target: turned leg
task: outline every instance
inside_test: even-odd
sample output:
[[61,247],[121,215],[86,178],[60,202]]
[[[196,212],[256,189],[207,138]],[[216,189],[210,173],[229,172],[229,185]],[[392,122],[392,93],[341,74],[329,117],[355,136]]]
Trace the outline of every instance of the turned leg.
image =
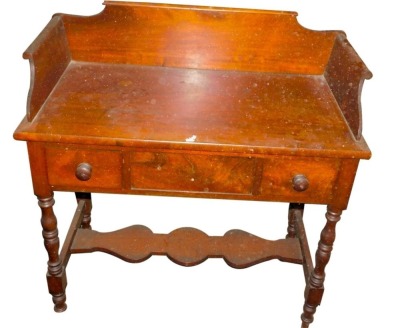
[[298,215],[303,218],[304,204],[300,203],[290,203],[289,205],[288,220],[288,225],[286,238],[295,238],[296,236],[296,222]]
[[84,200],[86,204],[82,221],[81,228],[86,229],[91,229],[91,214],[92,206],[91,193],[77,192],[75,194],[78,204],[80,200]]
[[57,221],[53,211],[54,199],[52,195],[48,197],[38,197],[39,201],[38,203],[42,212],[41,222],[43,229],[44,244],[48,254],[48,264],[47,279],[49,291],[53,298],[54,308],[55,312],[62,312],[66,310],[67,306],[65,302],[66,301],[65,290],[67,282],[65,272],[59,254],[59,248],[60,244],[58,236]]
[[336,223],[340,220],[341,210],[339,209],[334,209],[328,206],[326,216],[327,222],[321,233],[320,239],[316,253],[316,261],[314,269],[311,274],[305,292],[305,302],[303,310],[304,311],[301,317],[302,321],[302,328],[308,328],[309,324],[313,322],[314,314],[316,311],[316,307],[320,304],[324,289],[323,285],[325,278],[325,267],[329,261],[335,238],[335,231]]

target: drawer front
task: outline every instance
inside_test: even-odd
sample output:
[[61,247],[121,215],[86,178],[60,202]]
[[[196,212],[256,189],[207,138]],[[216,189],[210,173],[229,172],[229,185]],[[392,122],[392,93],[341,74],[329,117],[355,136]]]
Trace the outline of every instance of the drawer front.
[[131,190],[137,192],[141,190],[156,191],[185,192],[234,195],[243,195],[243,199],[254,199],[293,202],[328,203],[332,198],[335,181],[340,165],[339,160],[323,158],[309,158],[285,156],[270,156],[265,158],[229,157],[213,155],[201,155],[174,153],[151,152],[133,152],[131,156],[130,174],[131,178]]
[[277,200],[295,202],[322,203],[327,203],[333,198],[334,187],[336,179],[340,166],[340,161],[335,159],[325,158],[308,158],[285,156],[269,157],[264,160],[262,182],[261,181],[260,194],[264,197],[273,200]]
[[149,190],[187,192],[239,194],[251,195],[255,187],[256,160],[244,157],[229,157],[210,155],[198,155],[175,153],[136,152],[131,154],[131,186],[132,190]]
[[52,186],[62,188],[74,188],[77,190],[85,190],[89,188],[110,189],[120,189],[122,186],[122,156],[120,151],[106,150],[98,150],[66,148],[48,148],[46,151],[49,182]]
[[[139,152],[131,151],[130,156],[130,164],[126,168],[127,175],[124,174],[122,152],[118,150],[75,148],[49,147],[46,151],[49,183],[56,189],[64,190],[101,191],[114,190],[130,192],[124,188],[130,184],[131,193],[139,193],[166,192],[204,194],[208,194],[235,195],[234,198],[254,199],[291,202],[320,203],[328,203],[332,199],[337,173],[340,168],[340,160],[325,158],[311,158],[292,156],[270,156],[263,158],[255,158],[228,156],[188,154],[169,152]],[[126,177],[125,184],[122,177]]]

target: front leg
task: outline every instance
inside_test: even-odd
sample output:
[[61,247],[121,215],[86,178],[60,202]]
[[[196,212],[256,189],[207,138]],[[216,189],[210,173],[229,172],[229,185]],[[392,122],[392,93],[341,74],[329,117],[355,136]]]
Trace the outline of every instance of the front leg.
[[336,223],[340,220],[341,216],[342,210],[332,208],[328,205],[326,216],[327,222],[321,233],[320,239],[316,253],[316,265],[309,278],[305,292],[305,302],[303,310],[304,311],[301,317],[302,321],[302,328],[307,328],[313,322],[314,314],[316,311],[316,307],[320,304],[323,294],[324,288],[323,284],[325,279],[325,268],[329,261],[335,238],[335,231]]
[[58,235],[57,220],[53,210],[53,206],[55,202],[52,193],[50,196],[44,197],[38,196],[39,201],[38,203],[42,212],[41,223],[43,231],[44,244],[48,254],[48,262],[47,281],[50,295],[51,293],[54,305],[55,303],[54,310],[57,312],[63,312],[67,309],[65,290],[67,283],[65,271],[59,255],[59,248],[60,244]]

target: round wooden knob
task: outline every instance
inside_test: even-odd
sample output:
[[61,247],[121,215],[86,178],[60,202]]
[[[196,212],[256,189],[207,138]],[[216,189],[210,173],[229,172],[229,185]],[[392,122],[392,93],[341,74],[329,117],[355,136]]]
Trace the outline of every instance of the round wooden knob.
[[86,181],[90,179],[92,174],[92,166],[88,163],[80,163],[77,167],[75,173],[75,174],[78,179],[82,181]]
[[299,175],[294,176],[292,180],[293,186],[293,188],[295,191],[302,192],[308,189],[309,185],[309,181],[306,176],[302,174],[297,174]]

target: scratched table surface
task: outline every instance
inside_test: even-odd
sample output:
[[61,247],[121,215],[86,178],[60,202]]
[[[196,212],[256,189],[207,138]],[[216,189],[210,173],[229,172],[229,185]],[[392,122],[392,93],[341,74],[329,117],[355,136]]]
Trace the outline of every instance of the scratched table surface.
[[140,142],[166,142],[180,144],[190,142],[209,148],[222,145],[241,146],[249,149],[266,148],[304,149],[350,151],[365,150],[362,143],[355,143],[333,95],[323,76],[315,75],[294,75],[270,73],[190,69],[113,64],[103,64],[79,62],[72,62],[66,70],[34,121],[30,123],[29,130],[39,140],[71,142],[79,138],[99,144],[113,142],[117,145],[127,145]]

